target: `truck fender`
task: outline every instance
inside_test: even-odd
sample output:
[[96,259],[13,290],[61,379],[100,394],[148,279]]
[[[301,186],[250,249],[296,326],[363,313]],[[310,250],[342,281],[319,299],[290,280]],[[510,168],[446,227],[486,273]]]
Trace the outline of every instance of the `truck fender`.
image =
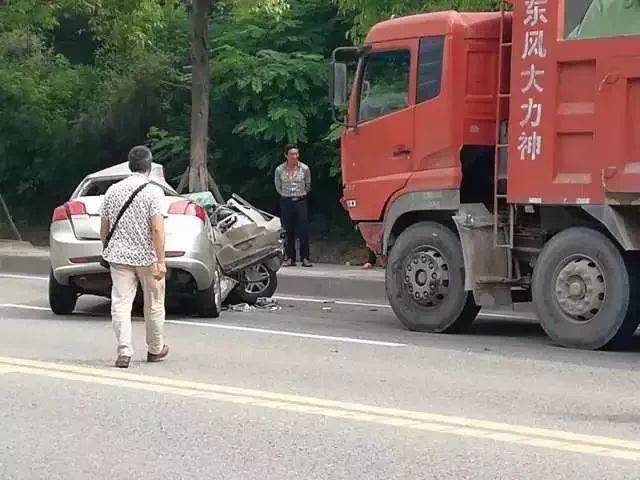
[[[477,204],[463,204],[453,218],[458,231],[463,253],[465,269],[465,290],[472,291],[477,305],[483,306],[508,305],[512,303],[511,288],[509,282],[509,267],[510,257],[508,248],[499,248],[494,246],[494,228],[493,217],[484,204]],[[504,243],[504,239],[499,239],[500,243]]]
[[582,205],[583,210],[601,223],[618,242],[623,249],[627,251],[640,251],[640,218],[637,212],[637,207],[618,207],[607,205]]
[[398,221],[403,215],[414,212],[445,211],[457,211],[460,206],[460,191],[457,189],[449,189],[445,190],[423,191],[410,192],[403,194],[393,200],[386,213],[384,223],[383,246],[383,254],[388,254],[391,238],[394,228]]

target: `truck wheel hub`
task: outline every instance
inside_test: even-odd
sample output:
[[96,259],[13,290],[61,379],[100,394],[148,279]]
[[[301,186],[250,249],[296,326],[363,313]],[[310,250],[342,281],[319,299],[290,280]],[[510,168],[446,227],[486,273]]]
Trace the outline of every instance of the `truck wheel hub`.
[[430,307],[435,306],[443,301],[449,289],[449,278],[447,261],[439,251],[432,247],[420,247],[409,255],[403,266],[404,278],[403,287],[410,298],[421,305]]
[[567,259],[557,275],[556,284],[556,299],[563,312],[578,321],[588,321],[598,314],[604,303],[606,287],[604,276],[600,267],[594,260],[583,256],[579,256]]

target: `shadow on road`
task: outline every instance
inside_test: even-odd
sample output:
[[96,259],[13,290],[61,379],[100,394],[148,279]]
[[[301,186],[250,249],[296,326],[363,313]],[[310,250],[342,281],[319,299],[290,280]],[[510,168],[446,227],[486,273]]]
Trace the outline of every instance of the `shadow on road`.
[[546,337],[545,332],[539,324],[531,321],[513,320],[508,320],[478,319],[473,324],[473,329],[471,334],[476,335],[496,336],[505,337]]

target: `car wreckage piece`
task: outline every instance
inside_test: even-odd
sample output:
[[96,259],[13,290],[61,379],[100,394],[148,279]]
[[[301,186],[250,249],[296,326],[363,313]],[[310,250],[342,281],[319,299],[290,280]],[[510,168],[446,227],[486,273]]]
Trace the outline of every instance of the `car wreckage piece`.
[[227,299],[229,303],[246,303],[253,305],[261,298],[271,297],[275,293],[277,286],[276,272],[281,268],[283,257],[283,232],[280,219],[255,207],[235,193],[225,204],[218,204],[210,191],[184,195],[205,209],[212,225],[211,236],[217,261],[225,275],[235,280],[237,284]]

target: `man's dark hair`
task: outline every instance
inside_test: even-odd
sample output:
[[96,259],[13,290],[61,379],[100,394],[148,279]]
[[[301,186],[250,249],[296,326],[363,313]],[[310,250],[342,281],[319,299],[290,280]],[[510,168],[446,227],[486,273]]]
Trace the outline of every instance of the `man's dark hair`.
[[298,146],[294,144],[289,144],[285,146],[284,153],[286,155],[288,154],[290,150],[294,149],[298,149]]
[[143,146],[134,146],[130,151],[128,155],[129,167],[132,172],[137,173],[146,173],[151,170],[152,160],[152,153],[147,147]]

